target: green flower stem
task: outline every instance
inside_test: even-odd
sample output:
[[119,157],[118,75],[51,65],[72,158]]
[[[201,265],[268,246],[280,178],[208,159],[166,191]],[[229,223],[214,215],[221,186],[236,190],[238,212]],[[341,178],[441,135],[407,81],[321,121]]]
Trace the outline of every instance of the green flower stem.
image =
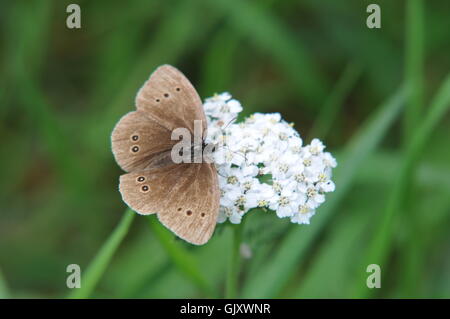
[[240,271],[240,247],[242,239],[243,223],[231,226],[233,231],[229,262],[229,266],[228,270],[226,283],[225,298],[232,299],[237,297],[238,286],[238,282]]
[[69,294],[68,298],[88,298],[91,294],[97,284],[105,271],[117,249],[127,233],[136,213],[129,208],[125,212],[119,223],[103,245],[89,266],[81,280],[81,288],[75,290]]

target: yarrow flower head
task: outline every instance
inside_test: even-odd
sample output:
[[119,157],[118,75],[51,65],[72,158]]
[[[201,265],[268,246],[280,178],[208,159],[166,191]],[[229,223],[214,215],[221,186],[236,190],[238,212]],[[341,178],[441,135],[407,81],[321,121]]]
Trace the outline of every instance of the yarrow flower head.
[[267,114],[255,113],[240,123],[233,123],[242,109],[241,104],[228,93],[222,93],[207,99],[203,105],[208,123],[208,131],[207,142],[220,145],[213,156],[218,171],[221,194],[220,208],[218,222],[222,223],[228,220],[232,223],[240,223],[244,215],[253,208],[262,208],[274,211],[279,218],[290,218],[291,222],[308,225],[317,208],[325,201],[325,193],[334,191],[335,186],[332,180],[332,169],[338,164],[330,153],[324,151],[325,146],[319,139],[313,139],[309,145],[304,145],[299,133],[277,113]]

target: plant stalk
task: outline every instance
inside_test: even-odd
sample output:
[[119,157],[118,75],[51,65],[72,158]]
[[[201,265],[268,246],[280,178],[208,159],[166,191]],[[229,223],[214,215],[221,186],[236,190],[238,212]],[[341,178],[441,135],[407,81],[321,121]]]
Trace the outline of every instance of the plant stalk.
[[225,298],[229,299],[233,299],[237,297],[238,287],[238,281],[240,273],[240,248],[242,239],[243,225],[242,223],[238,225],[232,225],[232,232],[233,230],[232,239],[230,253],[229,262],[229,266],[227,276],[225,295]]

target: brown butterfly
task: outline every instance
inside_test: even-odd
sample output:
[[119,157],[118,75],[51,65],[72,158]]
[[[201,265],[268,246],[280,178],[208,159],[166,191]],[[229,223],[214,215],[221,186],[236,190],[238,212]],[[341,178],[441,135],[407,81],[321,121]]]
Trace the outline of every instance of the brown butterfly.
[[138,109],[123,116],[116,125],[111,136],[113,154],[118,164],[128,173],[120,176],[119,190],[125,203],[139,214],[147,215],[156,213],[161,223],[181,238],[193,244],[201,245],[207,242],[214,232],[219,208],[220,193],[216,168],[213,163],[175,163],[171,157],[171,150],[178,141],[170,139],[173,129],[185,128],[194,135],[194,121],[202,121],[202,142],[206,135],[207,124],[200,97],[188,79],[177,69],[169,65],[164,65],[157,68],[137,94],[135,103]]

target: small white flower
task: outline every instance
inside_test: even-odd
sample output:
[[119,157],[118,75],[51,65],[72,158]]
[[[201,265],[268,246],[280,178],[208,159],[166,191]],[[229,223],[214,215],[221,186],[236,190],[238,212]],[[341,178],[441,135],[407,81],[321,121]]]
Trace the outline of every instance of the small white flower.
[[310,153],[314,155],[319,155],[323,151],[325,147],[321,141],[317,139],[313,139],[311,142],[311,143],[307,148]]
[[248,194],[247,205],[252,208],[258,207],[262,208],[265,207],[269,207],[269,206],[274,204],[276,200],[276,194],[274,190],[270,185],[263,183],[259,183],[255,189],[250,193]]
[[218,218],[217,223],[222,223],[228,220],[232,223],[235,224],[239,224],[241,221],[243,214],[244,213],[237,208],[233,206],[231,207],[225,206],[221,206],[219,210]]
[[224,92],[226,93],[217,94],[210,98],[206,99],[206,100],[203,106],[206,114],[210,119],[209,124],[215,120],[217,120],[220,126],[227,125],[231,121],[236,118],[237,114],[242,111],[242,107],[239,101],[232,99],[230,93]]
[[306,205],[300,205],[297,210],[291,218],[291,222],[301,224],[308,224],[310,223],[310,219],[315,213],[314,209],[312,209]]
[[299,190],[306,195],[306,205],[312,209],[314,209],[318,207],[322,203],[325,201],[325,196],[321,193],[319,191],[315,185],[313,184],[299,184]]
[[335,189],[335,185],[333,181],[331,180],[329,175],[327,171],[326,170],[324,171],[319,173],[317,177],[317,181],[316,185],[320,191],[325,192],[333,192]]
[[296,185],[292,182],[285,185],[281,186],[281,190],[275,195],[275,199],[269,206],[269,208],[275,211],[280,218],[285,217],[291,216],[295,211],[299,204],[299,202],[303,199],[299,198],[299,193],[295,191]]

